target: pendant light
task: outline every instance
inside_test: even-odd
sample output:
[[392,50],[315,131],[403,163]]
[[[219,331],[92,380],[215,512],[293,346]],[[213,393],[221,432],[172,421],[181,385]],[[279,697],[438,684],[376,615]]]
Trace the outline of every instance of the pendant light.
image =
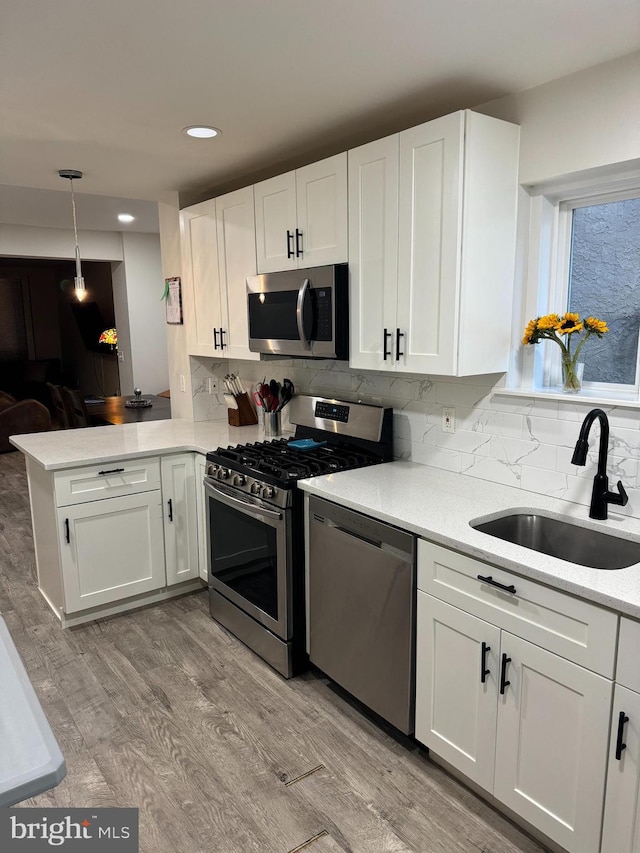
[[78,180],[82,178],[84,174],[80,171],[63,169],[58,172],[59,176],[70,181],[71,189],[72,208],[75,243],[75,253],[76,275],[74,279],[74,291],[78,301],[82,302],[86,295],[86,289],[84,279],[82,275],[80,253],[78,241],[75,200],[73,186],[73,180]]

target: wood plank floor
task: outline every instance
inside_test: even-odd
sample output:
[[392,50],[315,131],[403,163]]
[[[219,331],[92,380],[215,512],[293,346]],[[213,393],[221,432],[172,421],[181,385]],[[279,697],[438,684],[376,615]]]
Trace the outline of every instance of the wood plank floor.
[[26,477],[21,453],[0,455],[0,610],[7,623],[67,761],[68,777],[55,789],[23,804],[43,806],[127,806],[140,808],[140,850],[146,853],[279,853],[302,850],[317,853],[537,853],[544,849],[430,761],[414,742],[377,725],[354,702],[314,671],[287,682],[209,618],[205,592],[70,630],[62,630],[37,590]]

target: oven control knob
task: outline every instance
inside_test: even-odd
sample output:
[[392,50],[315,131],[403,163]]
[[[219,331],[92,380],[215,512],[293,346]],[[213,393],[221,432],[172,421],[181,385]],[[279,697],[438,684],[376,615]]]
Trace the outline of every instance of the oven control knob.
[[234,476],[233,481],[232,481],[234,486],[244,486],[246,483],[246,479],[245,475],[241,474],[238,474]]
[[255,495],[259,494],[262,488],[262,485],[258,482],[253,482],[250,488],[250,490],[251,494]]
[[218,478],[221,479],[225,480],[229,478],[231,474],[231,473],[230,469],[222,467],[220,467],[217,473]]
[[264,490],[263,491],[263,497],[267,498],[269,499],[274,497],[276,493],[276,489],[272,486],[265,486]]
[[207,465],[207,475],[213,477],[215,477],[217,471],[219,467],[217,464],[209,463]]

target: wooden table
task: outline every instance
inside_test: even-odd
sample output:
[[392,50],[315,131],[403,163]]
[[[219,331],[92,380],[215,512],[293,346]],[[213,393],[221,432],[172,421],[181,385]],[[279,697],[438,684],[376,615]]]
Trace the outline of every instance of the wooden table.
[[171,418],[171,409],[170,400],[166,398],[148,394],[144,394],[142,399],[149,399],[153,406],[140,408],[128,408],[124,404],[133,397],[106,397],[102,403],[87,404],[86,408],[92,421],[97,425],[112,424],[117,425],[167,419]]

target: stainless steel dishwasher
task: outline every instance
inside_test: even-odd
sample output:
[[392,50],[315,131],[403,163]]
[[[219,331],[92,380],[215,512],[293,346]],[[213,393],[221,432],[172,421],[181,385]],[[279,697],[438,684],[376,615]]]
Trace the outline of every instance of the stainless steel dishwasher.
[[415,536],[351,510],[312,496],[309,502],[309,650],[312,663],[364,704],[407,735],[414,731],[415,664],[414,640],[415,620]]

